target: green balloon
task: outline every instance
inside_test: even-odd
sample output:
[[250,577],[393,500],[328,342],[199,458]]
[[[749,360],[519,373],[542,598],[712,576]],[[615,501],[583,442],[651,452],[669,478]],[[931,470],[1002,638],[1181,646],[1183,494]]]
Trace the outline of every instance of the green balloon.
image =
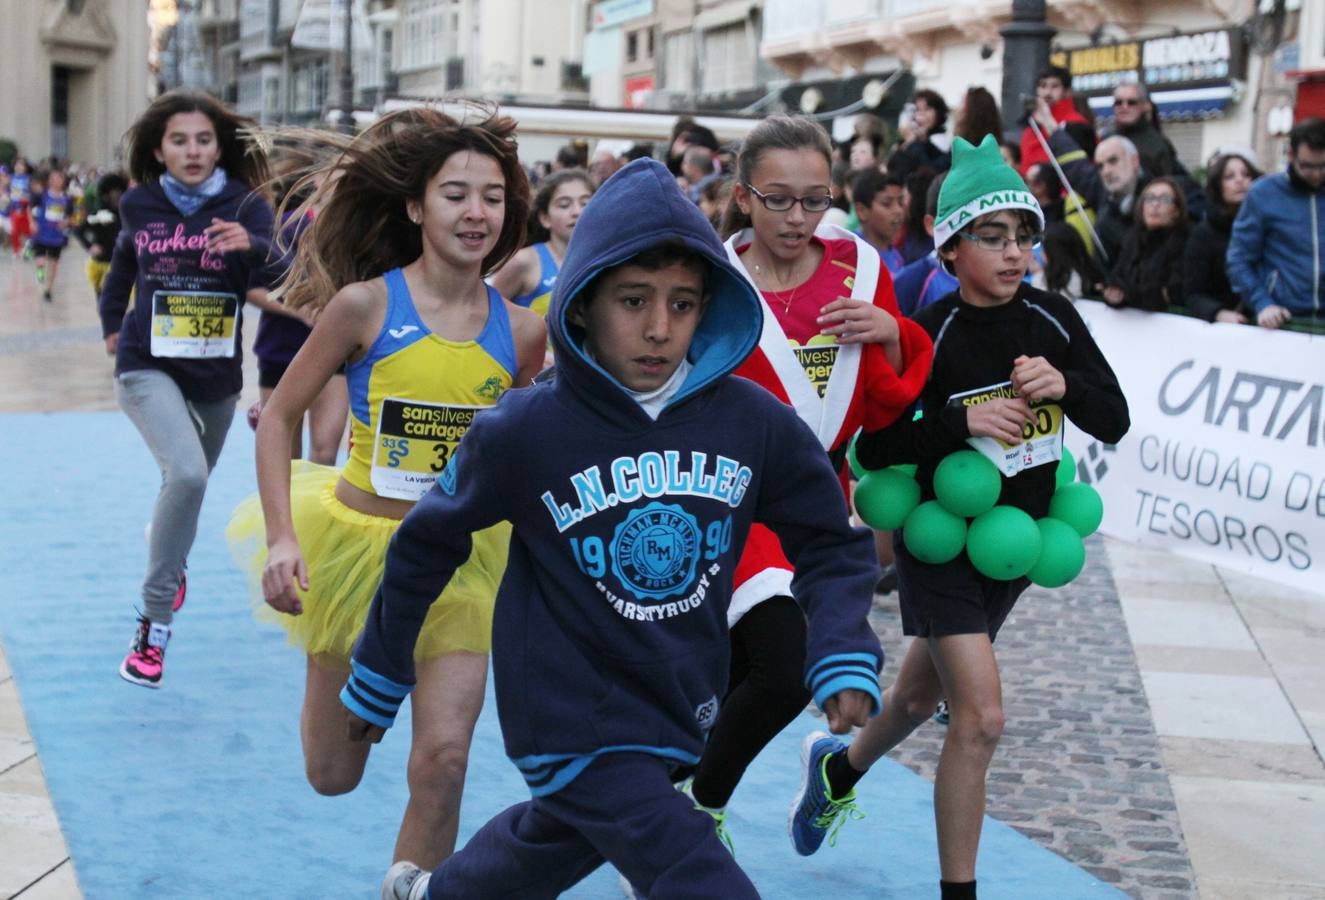
[[969,518],[978,516],[988,511],[996,504],[1002,488],[1002,476],[993,463],[974,450],[960,450],[950,454],[941,461],[935,471],[933,482],[936,499],[949,511],[956,515]]
[[1072,526],[1082,538],[1095,532],[1101,523],[1103,515],[1103,505],[1102,500],[1094,488],[1084,483],[1076,482],[1057,488],[1051,499],[1049,509],[1050,517],[1061,520]]
[[1015,506],[996,506],[973,520],[968,530],[966,545],[967,554],[977,571],[989,578],[1002,581],[1010,581],[1026,575],[1036,562],[1041,550],[1040,532],[1031,516]]
[[1054,518],[1049,517],[1037,520],[1036,525],[1040,532],[1041,548],[1039,557],[1028,573],[1029,579],[1035,584],[1048,588],[1060,587],[1072,581],[1084,568],[1086,555],[1084,543],[1081,537],[1071,525]]
[[1076,463],[1074,457],[1066,447],[1062,447],[1062,457],[1058,466],[1055,477],[1056,481],[1056,487],[1062,487],[1075,481],[1076,477]]
[[847,459],[852,476],[858,480],[862,478],[868,470],[861,465],[858,459],[856,449],[856,444],[859,434],[853,436],[848,445],[847,455]]
[[889,468],[867,472],[859,481],[853,496],[856,509],[863,522],[873,529],[889,531],[902,527],[911,511],[920,503],[921,489],[919,483],[910,475]]
[[897,464],[899,465],[890,466],[889,468],[903,473],[910,476],[914,477],[918,468],[916,464]]
[[903,526],[903,540],[908,551],[919,561],[931,564],[942,564],[950,561],[960,554],[966,538],[966,522],[961,517],[955,516],[936,501],[928,501],[918,505],[907,518]]

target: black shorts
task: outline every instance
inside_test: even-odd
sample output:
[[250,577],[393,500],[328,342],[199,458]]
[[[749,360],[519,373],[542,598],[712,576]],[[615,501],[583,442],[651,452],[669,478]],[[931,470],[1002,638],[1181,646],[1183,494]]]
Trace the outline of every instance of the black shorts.
[[894,536],[895,559],[898,578],[899,602],[904,635],[936,638],[950,635],[987,633],[992,642],[1020,596],[1030,584],[1027,577],[1005,582],[991,579],[978,572],[972,565],[964,552],[948,563],[935,565],[919,562],[906,550],[900,529]]
[[288,367],[289,363],[260,362],[258,367],[259,375],[259,386],[263,388],[274,389],[284,375]]
[[[264,362],[260,361],[258,366],[259,376],[259,386],[263,388],[274,389],[284,376],[290,363]],[[336,370],[335,375],[345,376],[345,365],[343,364]]]
[[32,244],[33,258],[40,258],[44,257],[58,261],[64,248],[61,246],[48,246],[35,243]]

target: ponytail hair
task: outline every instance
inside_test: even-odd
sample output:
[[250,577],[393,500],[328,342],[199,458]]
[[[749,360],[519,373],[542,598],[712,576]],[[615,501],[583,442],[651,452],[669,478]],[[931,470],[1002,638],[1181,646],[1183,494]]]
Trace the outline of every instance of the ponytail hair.
[[[795,151],[807,149],[821,153],[831,172],[832,162],[832,144],[828,133],[814,120],[804,116],[774,115],[764,119],[750,131],[740,145],[736,163],[736,183],[746,185],[750,183],[761,156],[765,151],[782,149]],[[740,209],[733,190],[722,219],[721,235],[725,239],[751,225],[751,218]]]
[[[319,312],[343,286],[373,278],[414,261],[422,254],[422,230],[407,217],[406,201],[423,199],[429,182],[452,154],[466,151],[490,157],[498,163],[505,180],[505,215],[497,242],[481,264],[484,275],[500,267],[521,247],[529,214],[530,198],[528,178],[518,160],[514,119],[498,115],[493,107],[475,107],[485,117],[480,121],[459,121],[434,108],[416,107],[389,113],[351,141],[324,133],[301,133],[300,138],[335,142],[339,149],[331,161],[303,180],[321,184],[294,214],[317,208],[312,224],[300,238],[294,262],[276,292],[291,309],[310,305]],[[283,203],[278,221],[287,214]]]

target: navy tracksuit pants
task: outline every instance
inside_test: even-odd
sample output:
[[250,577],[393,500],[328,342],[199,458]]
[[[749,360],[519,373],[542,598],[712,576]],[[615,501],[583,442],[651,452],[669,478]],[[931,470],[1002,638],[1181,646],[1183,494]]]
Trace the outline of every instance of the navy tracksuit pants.
[[611,863],[651,900],[718,898],[725,900],[758,900],[758,892],[717,836],[712,817],[694,808],[691,800],[672,786],[668,760],[646,754],[619,752],[599,757],[568,785],[555,793],[512,806],[487,823],[469,842],[432,872],[427,897],[431,900],[482,900],[555,898],[606,862]]

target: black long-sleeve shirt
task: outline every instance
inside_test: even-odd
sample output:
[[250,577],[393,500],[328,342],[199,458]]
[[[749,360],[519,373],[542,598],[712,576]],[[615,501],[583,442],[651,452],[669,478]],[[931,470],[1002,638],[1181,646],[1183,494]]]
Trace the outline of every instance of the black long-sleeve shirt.
[[[1057,404],[1074,425],[1106,443],[1115,443],[1127,432],[1130,422],[1126,400],[1112,370],[1072,303],[1062,297],[1023,284],[1011,301],[996,307],[978,307],[965,303],[956,291],[916,313],[914,318],[934,339],[934,359],[929,380],[921,395],[923,417],[913,420],[903,417],[887,429],[862,435],[857,444],[857,458],[868,469],[903,463],[915,463],[924,498],[933,498],[932,476],[940,460],[953,451],[965,448],[970,434],[967,424],[967,407],[956,396],[1009,382],[1016,358],[1042,356],[1065,377],[1066,393]],[[999,503],[1017,506],[1037,518],[1046,514],[1055,485],[1055,465],[1038,465],[1005,479]]]

